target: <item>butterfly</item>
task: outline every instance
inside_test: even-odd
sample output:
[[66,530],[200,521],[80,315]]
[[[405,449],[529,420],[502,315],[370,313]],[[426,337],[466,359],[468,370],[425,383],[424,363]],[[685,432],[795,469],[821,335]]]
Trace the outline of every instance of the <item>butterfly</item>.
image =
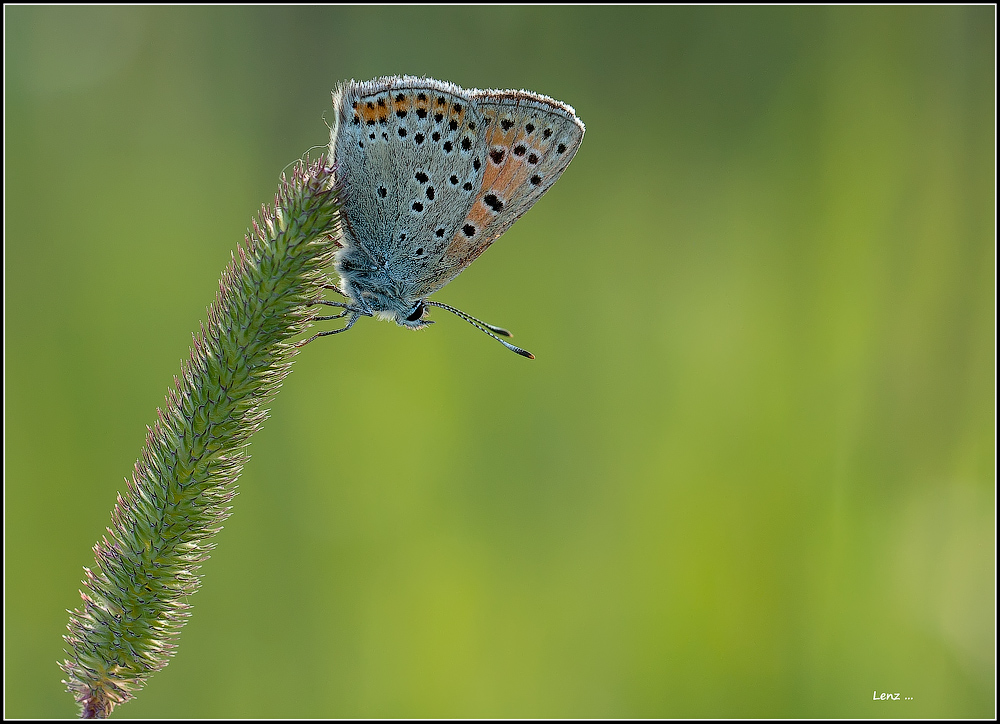
[[465,90],[451,83],[412,76],[388,76],[369,81],[343,83],[332,93],[336,116],[331,132],[330,155],[336,180],[343,186],[344,202],[341,214],[342,246],[334,261],[341,285],[327,285],[348,299],[347,303],[321,300],[316,303],[344,309],[341,313],[314,319],[349,319],[343,328],[318,333],[308,340],[349,330],[361,316],[374,316],[416,330],[433,323],[426,317],[432,306],[452,312],[522,356],[533,358],[530,353],[499,338],[512,336],[508,330],[483,322],[453,307],[427,298],[461,273],[538,200],[564,172],[580,146],[586,128],[572,107],[546,96],[522,90]]

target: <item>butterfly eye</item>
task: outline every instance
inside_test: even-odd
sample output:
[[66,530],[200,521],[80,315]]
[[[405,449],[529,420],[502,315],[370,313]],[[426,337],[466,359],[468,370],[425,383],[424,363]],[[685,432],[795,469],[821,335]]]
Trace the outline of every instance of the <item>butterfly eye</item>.
[[424,305],[422,301],[419,301],[414,307],[409,316],[405,320],[413,322],[418,321],[422,317],[424,310]]

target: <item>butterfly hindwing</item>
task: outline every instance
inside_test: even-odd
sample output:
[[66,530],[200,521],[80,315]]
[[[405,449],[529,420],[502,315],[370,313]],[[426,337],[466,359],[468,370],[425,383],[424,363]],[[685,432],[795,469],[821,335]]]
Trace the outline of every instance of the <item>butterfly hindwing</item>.
[[368,251],[373,264],[386,266],[404,287],[433,267],[447,248],[459,221],[465,216],[480,185],[485,164],[483,117],[461,88],[431,79],[409,78],[384,78],[364,83],[349,82],[340,88],[335,102],[338,112],[333,145],[338,180],[345,185],[344,228],[349,242]]

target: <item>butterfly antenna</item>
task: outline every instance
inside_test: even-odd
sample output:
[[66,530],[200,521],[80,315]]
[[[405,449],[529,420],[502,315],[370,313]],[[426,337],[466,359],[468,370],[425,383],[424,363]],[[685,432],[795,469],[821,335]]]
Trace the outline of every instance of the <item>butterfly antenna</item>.
[[449,305],[434,301],[427,300],[423,303],[428,306],[439,307],[451,312],[468,322],[500,343],[510,350],[522,356],[530,359],[534,359],[534,355],[527,351],[511,344],[496,335],[500,335],[508,337],[512,336],[511,332],[503,328],[486,323],[460,310]]

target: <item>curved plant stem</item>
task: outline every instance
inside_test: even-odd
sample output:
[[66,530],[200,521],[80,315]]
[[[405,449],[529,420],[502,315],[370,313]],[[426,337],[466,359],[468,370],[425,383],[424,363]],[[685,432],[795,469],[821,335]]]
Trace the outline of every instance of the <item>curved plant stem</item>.
[[82,717],[107,717],[116,706],[132,698],[151,674],[165,667],[189,611],[185,599],[197,590],[200,580],[196,572],[213,546],[210,541],[228,515],[237,480],[248,457],[244,446],[268,415],[264,407],[289,372],[296,348],[289,340],[304,331],[313,315],[308,306],[322,295],[324,276],[339,245],[335,239],[340,199],[325,161],[298,163],[288,180],[283,178],[273,210],[265,209],[223,275],[218,293],[178,379],[151,429],[125,494],[119,494],[107,535],[95,545],[95,567],[85,570],[82,607],[70,613],[67,659],[59,665],[68,676],[64,682],[80,704]]

